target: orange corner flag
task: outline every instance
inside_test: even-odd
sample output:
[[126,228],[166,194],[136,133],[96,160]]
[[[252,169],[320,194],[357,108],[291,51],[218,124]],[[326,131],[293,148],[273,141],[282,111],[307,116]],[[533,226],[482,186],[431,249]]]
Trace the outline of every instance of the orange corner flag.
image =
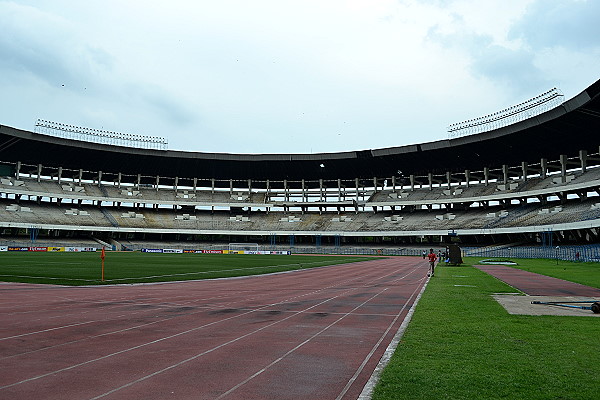
[[100,257],[102,262],[101,261],[102,266],[101,271],[101,278],[104,283],[104,269],[105,251],[105,247],[103,247],[101,251],[101,253]]

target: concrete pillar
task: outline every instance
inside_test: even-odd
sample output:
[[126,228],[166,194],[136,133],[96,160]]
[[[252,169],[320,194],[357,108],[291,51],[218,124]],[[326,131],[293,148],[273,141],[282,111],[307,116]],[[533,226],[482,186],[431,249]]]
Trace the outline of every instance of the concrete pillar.
[[561,173],[562,181],[563,183],[566,182],[567,168],[568,160],[567,155],[560,155]]
[[323,184],[323,179],[319,179],[319,183],[320,197],[320,201],[324,201]]
[[581,166],[582,173],[585,173],[587,169],[587,151],[585,150],[580,150],[579,155]]
[[540,162],[541,172],[540,170],[540,175],[542,179],[545,179],[547,177],[548,169],[548,163],[546,158],[542,158]]

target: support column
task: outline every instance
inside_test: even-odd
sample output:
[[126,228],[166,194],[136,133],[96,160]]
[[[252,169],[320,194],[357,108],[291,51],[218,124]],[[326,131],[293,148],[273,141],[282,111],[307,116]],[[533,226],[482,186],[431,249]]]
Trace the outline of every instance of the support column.
[[581,166],[582,173],[585,173],[587,168],[587,151],[585,150],[580,150],[579,155]]
[[562,181],[563,183],[566,182],[567,168],[568,160],[566,155],[560,155],[561,173]]
[[[265,201],[267,204],[270,200],[270,181],[268,178],[266,181],[266,186]],[[270,208],[267,208],[267,215],[269,212]]]
[[541,172],[540,170],[540,175],[542,179],[545,179],[547,177],[548,169],[548,165],[547,160],[546,158],[542,158],[540,162]]
[[509,178],[508,164],[507,166],[505,163],[502,167],[503,177],[503,182],[504,184],[508,184]]
[[522,179],[523,181],[527,181],[528,180],[527,175],[528,177],[528,163],[524,161],[524,162],[521,163],[522,173]]
[[320,201],[324,201],[323,198],[324,200],[323,189],[323,179],[319,179],[320,196]]

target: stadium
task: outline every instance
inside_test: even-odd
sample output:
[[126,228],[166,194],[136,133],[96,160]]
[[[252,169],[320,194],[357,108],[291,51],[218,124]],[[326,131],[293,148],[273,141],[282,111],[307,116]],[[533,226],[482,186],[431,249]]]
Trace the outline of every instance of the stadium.
[[407,146],[322,154],[247,154],[207,153],[167,150],[163,138],[129,135],[39,120],[33,132],[0,125],[0,269],[2,300],[0,318],[0,396],[13,399],[345,399],[376,400],[429,398],[597,398],[600,382],[592,370],[600,360],[595,333],[600,310],[598,274],[600,219],[600,84],[599,80],[567,102],[556,89],[490,115],[449,126],[449,139]]
[[229,243],[256,243],[268,249],[300,249],[304,252],[345,252],[352,248],[375,249],[389,251],[454,242],[466,246],[581,246],[598,242],[600,222],[599,182],[600,148],[596,133],[600,127],[600,80],[578,95],[538,114],[531,114],[532,109],[558,96],[545,94],[509,109],[449,127],[452,136],[445,140],[405,146],[358,151],[312,154],[240,154],[169,151],[155,138],[130,136],[38,120],[35,131],[25,131],[0,125],[0,216],[1,240],[6,246],[75,244],[137,250],[156,242],[179,247],[217,246]]

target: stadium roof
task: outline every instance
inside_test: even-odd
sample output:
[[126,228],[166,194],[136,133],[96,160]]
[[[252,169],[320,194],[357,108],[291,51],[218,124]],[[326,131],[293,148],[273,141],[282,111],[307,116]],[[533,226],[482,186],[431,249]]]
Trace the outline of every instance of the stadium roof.
[[72,169],[134,175],[225,180],[292,181],[344,180],[382,178],[397,176],[440,174],[447,172],[481,171],[484,167],[498,168],[505,164],[516,165],[522,162],[539,163],[541,158],[556,159],[563,154],[572,155],[584,150],[596,154],[600,145],[600,79],[578,95],[552,110],[509,126],[486,132],[450,139],[405,146],[368,150],[331,153],[303,154],[242,154],[212,153],[143,149],[93,143],[51,136],[0,125],[0,161]]

